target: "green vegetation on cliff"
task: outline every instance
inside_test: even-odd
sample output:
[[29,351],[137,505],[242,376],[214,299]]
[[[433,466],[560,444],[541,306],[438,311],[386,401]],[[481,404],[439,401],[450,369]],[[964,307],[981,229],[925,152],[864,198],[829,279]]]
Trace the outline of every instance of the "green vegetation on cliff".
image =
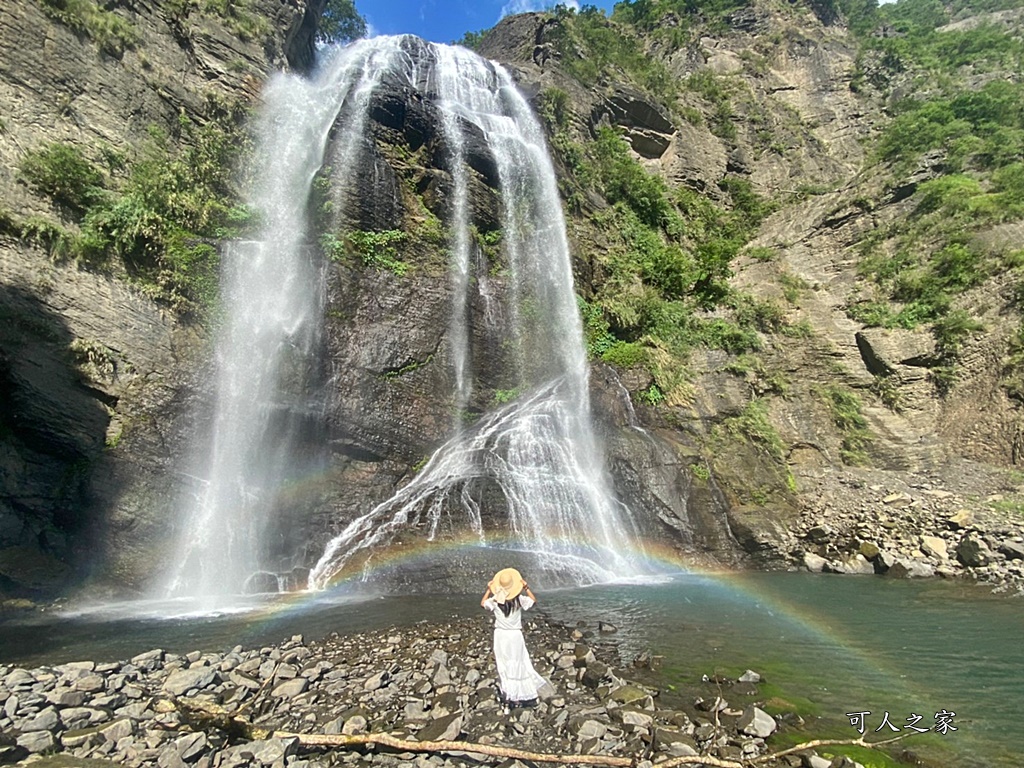
[[77,146],[54,142],[27,153],[21,164],[21,176],[34,191],[53,200],[65,224],[37,216],[10,224],[23,237],[47,249],[56,259],[74,259],[94,268],[123,269],[158,298],[184,311],[205,311],[216,297],[219,259],[214,241],[236,235],[250,223],[250,214],[239,204],[234,170],[249,144],[240,126],[240,115],[226,110],[217,119],[198,127],[183,119],[177,141],[155,125],[137,154],[130,158],[114,150],[104,150],[105,169],[88,160]]
[[47,16],[65,25],[77,34],[92,39],[101,50],[115,56],[120,56],[125,49],[133,47],[137,43],[138,34],[130,22],[92,0],[37,0]]
[[[965,292],[1009,271],[1017,273],[1022,266],[1020,250],[989,244],[984,232],[1024,217],[1024,85],[998,73],[1020,71],[1024,44],[1012,29],[986,19],[955,27],[944,26],[970,14],[1019,7],[1019,2],[940,3],[935,0],[905,0],[867,12],[858,31],[865,34],[855,88],[870,86],[887,93],[898,84],[913,95],[895,101],[893,118],[880,132],[874,156],[887,167],[895,187],[908,177],[925,178],[911,187],[913,207],[910,216],[871,233],[860,244],[859,272],[876,286],[848,309],[850,316],[868,325],[911,328],[927,323],[936,339],[936,359],[931,375],[941,393],[947,391],[955,379],[957,358],[964,341],[985,328],[975,307],[960,305]],[[884,37],[865,33],[883,23],[892,31]],[[1011,353],[1006,368],[1017,368]]]
[[[590,353],[622,368],[645,364],[654,376],[658,393],[674,405],[688,399],[686,360],[693,347],[704,346],[739,354],[760,348],[758,332],[793,332],[779,306],[743,295],[729,288],[732,262],[774,206],[754,192],[749,180],[727,175],[718,185],[728,207],[686,188],[671,189],[662,178],[646,171],[634,157],[622,135],[609,128],[601,128],[592,142],[578,143],[569,138],[564,92],[548,91],[539,98],[540,115],[548,124],[554,150],[564,165],[573,171],[572,185],[562,187],[571,201],[582,209],[586,191],[598,192],[611,206],[587,213],[591,222],[607,239],[608,247],[595,256],[598,267],[595,294],[580,304]],[[662,401],[652,390],[647,400]]]
[[[593,7],[553,12],[542,32],[560,72],[582,85],[558,80],[535,100],[562,170],[561,190],[576,219],[585,270],[580,306],[590,354],[620,368],[647,368],[651,378],[631,374],[636,401],[658,406],[669,420],[683,413],[671,407],[698,403],[698,371],[722,357],[692,355],[700,347],[727,352],[724,370],[743,378],[752,397],[803,397],[808,404],[769,406],[771,414],[824,406],[838,435],[843,463],[860,464],[878,456],[864,405],[879,403],[898,413],[915,406],[904,386],[921,378],[881,373],[865,386],[844,366],[832,364],[826,375],[845,379],[832,385],[797,384],[774,366],[787,357],[785,337],[806,339],[807,356],[832,347],[829,329],[813,340],[812,321],[833,288],[812,278],[814,257],[805,250],[825,241],[843,252],[826,258],[840,269],[850,263],[862,279],[837,291],[850,317],[866,325],[928,331],[935,345],[918,333],[895,337],[914,340],[914,366],[924,365],[939,397],[961,381],[964,349],[1007,333],[1002,317],[1017,322],[1024,299],[1024,258],[1016,233],[1024,216],[1024,63],[1019,0],[905,0],[880,6],[873,0],[817,0],[788,4],[735,0],[697,4],[680,0],[624,0],[609,17]],[[842,123],[830,103],[833,95],[868,118],[860,140],[859,169],[804,181],[822,157],[838,158],[850,134],[807,117],[811,105]],[[1024,327],[1023,323],[1009,341],[1000,370],[1006,390],[1024,400]],[[797,201],[824,193],[838,201],[835,228],[845,227],[842,243],[820,235],[832,221],[798,224],[806,209]],[[671,133],[644,123],[645,100],[678,128],[668,153],[649,143],[650,132]],[[850,80],[837,82],[838,72],[803,63],[814,53],[848,55]],[[733,273],[741,253],[743,269],[770,281],[740,292]],[[720,165],[685,156],[710,150],[725,154]],[[584,113],[573,102],[584,91],[595,96]],[[805,78],[834,79],[819,90]]]
[[372,231],[352,230],[344,232],[341,236],[330,233],[321,236],[321,245],[328,257],[334,261],[343,261],[354,255],[362,265],[373,268],[388,270],[400,277],[406,274],[411,265],[399,258],[398,247],[409,239],[407,233],[399,230]]

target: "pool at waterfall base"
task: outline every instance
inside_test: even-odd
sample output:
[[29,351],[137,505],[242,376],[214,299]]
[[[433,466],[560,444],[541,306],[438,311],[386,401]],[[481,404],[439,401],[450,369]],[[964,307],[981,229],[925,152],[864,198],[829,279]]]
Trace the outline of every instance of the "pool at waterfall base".
[[[854,738],[860,735],[852,716],[860,714],[867,740],[879,740],[912,727],[929,731],[913,734],[901,744],[940,765],[1008,768],[1021,765],[1015,736],[1024,698],[1017,680],[1024,665],[1024,616],[1020,599],[992,594],[981,585],[933,580],[905,581],[853,576],[744,572],[707,574],[681,573],[657,583],[608,584],[546,591],[533,579],[547,617],[566,626],[610,624],[618,630],[607,637],[615,642],[624,666],[641,653],[662,657],[656,680],[667,699],[707,677],[737,678],[750,668],[763,676],[761,695],[776,712],[794,712],[806,721],[798,740],[811,737]],[[186,600],[112,604],[5,619],[0,644],[0,663],[33,666],[75,661],[123,659],[156,647],[179,653],[275,643],[299,632],[309,638],[479,614],[478,594],[355,596],[339,590],[273,597],[259,596],[212,609]],[[945,720],[946,732],[935,732]]]

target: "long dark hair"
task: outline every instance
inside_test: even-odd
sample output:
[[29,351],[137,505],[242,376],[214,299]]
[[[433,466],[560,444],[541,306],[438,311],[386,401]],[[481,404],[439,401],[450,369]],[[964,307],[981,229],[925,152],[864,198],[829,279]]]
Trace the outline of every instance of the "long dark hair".
[[519,595],[498,604],[506,618],[512,613],[511,612],[520,608]]

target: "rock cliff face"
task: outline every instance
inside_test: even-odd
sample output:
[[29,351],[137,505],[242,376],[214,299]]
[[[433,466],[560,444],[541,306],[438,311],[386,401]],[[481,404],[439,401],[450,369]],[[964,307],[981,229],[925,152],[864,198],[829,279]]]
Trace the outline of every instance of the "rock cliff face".
[[[676,117],[658,97],[606,79],[591,89],[581,89],[557,55],[558,24],[548,17],[527,15],[507,20],[483,40],[483,53],[509,62],[526,91],[559,88],[571,94],[571,134],[585,142],[600,123],[615,125],[629,141],[638,160],[669,183],[715,196],[728,175],[748,179],[758,193],[779,204],[747,249],[733,264],[732,288],[784,309],[784,322],[803,325],[802,339],[764,333],[759,365],[737,373],[734,356],[711,352],[691,355],[692,394],[689,404],[651,409],[637,402],[638,423],[668,439],[675,459],[690,453],[675,478],[718,491],[733,533],[748,552],[800,553],[818,548],[793,534],[794,515],[820,523],[843,513],[886,516],[874,493],[915,488],[951,496],[960,505],[1003,508],[987,529],[995,538],[1021,536],[1011,501],[1019,491],[1019,475],[998,470],[1019,463],[1021,411],[1005,384],[1007,354],[1020,319],[1011,295],[1012,281],[1001,273],[956,297],[954,306],[981,320],[958,354],[954,384],[942,386],[942,354],[926,325],[913,330],[875,328],[851,319],[849,308],[872,294],[858,266],[867,242],[882,241],[889,259],[898,257],[894,236],[920,215],[919,185],[948,171],[942,153],[926,155],[910,173],[881,163],[870,153],[871,142],[889,122],[891,105],[913,91],[907,71],[878,89],[852,83],[856,71],[872,67],[860,44],[836,18],[824,23],[810,12],[765,3],[732,14],[725,32],[693,37],[673,51],[649,40],[646,51],[680,79],[711,71],[731,96],[731,129],[717,131],[706,94],[684,93],[679,100],[703,114],[701,123]],[[745,444],[722,445],[720,427],[754,398],[767,404],[769,421],[782,443],[775,460]],[[991,253],[1019,246],[1019,224],[999,224],[972,234],[971,247]],[[572,226],[580,259],[600,251],[606,241],[586,207]],[[864,430],[854,438],[830,398],[837,391],[856,393]],[[939,36],[984,23],[1019,29],[1019,13],[986,14],[938,29]],[[650,381],[627,369],[617,372],[634,401]],[[577,275],[584,288],[600,289],[600,272],[592,261]],[[995,75],[965,67],[961,75],[977,86]],[[702,455],[712,472],[708,484],[693,476]],[[855,541],[877,535],[861,529]]]
[[[69,143],[95,162],[112,153],[131,157],[153,127],[174,136],[181,123],[202,124],[221,105],[255,100],[266,73],[276,67],[306,68],[312,64],[313,36],[322,2],[268,3],[238,3],[239,15],[223,18],[158,2],[106,4],[104,12],[124,35],[113,42],[73,18],[61,22],[45,12],[58,6],[33,2],[6,2],[0,10],[0,112],[0,219],[0,431],[0,590],[47,592],[66,585],[71,569],[93,561],[95,553],[126,542],[112,535],[126,528],[146,534],[145,515],[134,516],[133,499],[159,498],[171,457],[190,426],[182,422],[206,359],[205,331],[152,298],[122,271],[101,271],[54,259],[21,235],[19,223],[41,221],[68,227],[67,211],[34,193],[18,173],[27,153],[51,142]],[[135,537],[158,549],[162,541]]]
[[[556,52],[557,22],[545,14],[507,18],[483,40],[481,52],[510,68],[522,90],[537,102],[553,87],[569,94],[568,134],[583,142],[607,125],[621,129],[639,163],[671,185],[722,200],[725,176],[747,179],[761,195],[784,203],[763,223],[752,245],[774,257],[741,256],[733,264],[732,287],[784,308],[784,322],[807,330],[801,339],[764,333],[758,363],[739,366],[735,354],[697,349],[689,358],[685,399],[660,404],[644,397],[654,380],[642,366],[592,364],[592,403],[617,493],[634,510],[642,533],[698,560],[731,564],[776,564],[807,547],[794,535],[800,516],[827,517],[832,507],[865,514],[884,486],[947,488],[972,504],[983,491],[969,478],[973,461],[995,474],[1019,461],[1020,411],[999,384],[1002,355],[1013,327],[999,300],[985,305],[985,292],[1008,289],[997,277],[962,298],[983,311],[987,330],[967,341],[955,386],[942,395],[928,376],[937,352],[928,332],[869,329],[849,318],[845,309],[863,290],[853,249],[869,234],[909,216],[911,191],[934,172],[926,165],[898,185],[867,157],[865,144],[887,120],[885,96],[850,90],[859,46],[841,24],[826,24],[811,14],[759,4],[730,18],[727,28],[672,48],[653,41],[648,48],[678,80],[709,71],[735,89],[727,130],[713,130],[715,105],[696,93],[681,97],[690,120],[626,77],[584,89]],[[140,588],[165,564],[185,481],[179,460],[209,418],[210,345],[207,330],[149,297],[125,275],[55,262],[29,242],[0,231],[0,557],[0,592],[60,590],[88,562],[99,580],[116,588]],[[299,583],[330,535],[404,484],[451,429],[453,384],[448,321],[451,293],[444,233],[437,227],[450,213],[452,184],[435,106],[411,96],[401,82],[385,83],[373,97],[369,150],[348,174],[355,185],[344,213],[366,231],[404,231],[405,274],[352,261],[328,264],[323,407],[307,435],[308,477],[284,499],[271,539],[270,564]],[[212,101],[256,97],[262,77],[274,66],[309,67],[316,3],[252,5],[250,12],[271,22],[274,33],[259,43],[241,42],[225,20],[204,16],[173,18],[160,3],[139,3],[114,10],[137,27],[139,43],[115,56],[43,15],[37,5],[22,1],[0,8],[0,48],[11,53],[0,67],[2,213],[20,217],[60,215],[17,178],[24,152],[49,140],[73,141],[98,160],[103,146],[131,146],[148,125],[204,120]],[[569,225],[578,293],[589,299],[608,278],[599,256],[609,239],[593,219],[608,203],[589,192],[573,204]],[[493,162],[482,143],[467,148],[474,216],[481,233],[500,229]],[[852,445],[825,393],[838,385],[861,396],[866,434],[855,447],[872,467],[870,477],[844,462]],[[475,332],[470,345],[485,371],[472,411],[484,411],[500,389],[501,352]],[[767,403],[766,419],[778,443],[736,435],[753,397]],[[493,269],[470,309],[478,332],[488,311],[486,292],[502,293],[502,271]],[[1019,240],[1015,224],[983,236]],[[573,169],[563,164],[559,172],[571,190]],[[492,258],[482,237],[475,258]]]

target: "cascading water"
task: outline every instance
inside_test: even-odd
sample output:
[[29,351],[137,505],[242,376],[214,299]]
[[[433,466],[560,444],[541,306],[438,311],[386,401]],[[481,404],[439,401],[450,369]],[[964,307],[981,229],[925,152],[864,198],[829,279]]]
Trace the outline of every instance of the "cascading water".
[[289,425],[301,427],[304,412],[315,410],[323,395],[313,390],[323,303],[323,281],[307,233],[307,204],[311,183],[321,165],[330,130],[342,108],[351,109],[350,131],[336,150],[343,156],[357,152],[371,92],[399,49],[396,41],[362,41],[340,52],[318,83],[280,74],[267,85],[258,130],[258,155],[262,162],[249,201],[262,226],[257,241],[235,243],[225,255],[222,297],[224,318],[216,349],[216,393],[210,432],[198,448],[190,474],[200,480],[184,514],[177,547],[176,567],[160,590],[163,594],[206,597],[269,589],[275,563],[268,562],[267,531],[281,491],[295,467],[295,436]]
[[[420,49],[415,56],[391,57],[392,73],[424,97],[435,99],[446,146],[452,187],[449,222],[452,232],[452,314],[448,341],[455,382],[454,398],[459,414],[454,432],[405,488],[352,522],[331,541],[310,575],[310,587],[323,588],[348,565],[372,559],[374,550],[408,527],[427,525],[430,540],[469,527],[481,540],[529,553],[548,571],[571,583],[591,583],[634,574],[637,568],[628,555],[633,528],[611,491],[590,421],[587,363],[572,277],[569,249],[555,176],[540,126],[504,69],[463,49],[399,38],[398,46]],[[515,398],[481,417],[475,425],[463,427],[461,417],[473,388],[469,311],[472,290],[484,291],[485,274],[472,281],[471,219],[464,152],[470,128],[482,135],[497,169],[501,197],[502,243],[510,273],[508,306],[511,338],[491,338],[492,344],[510,344]],[[486,487],[498,487],[508,516],[505,530],[486,529],[482,507]],[[382,38],[369,42],[390,51],[396,39]]]

